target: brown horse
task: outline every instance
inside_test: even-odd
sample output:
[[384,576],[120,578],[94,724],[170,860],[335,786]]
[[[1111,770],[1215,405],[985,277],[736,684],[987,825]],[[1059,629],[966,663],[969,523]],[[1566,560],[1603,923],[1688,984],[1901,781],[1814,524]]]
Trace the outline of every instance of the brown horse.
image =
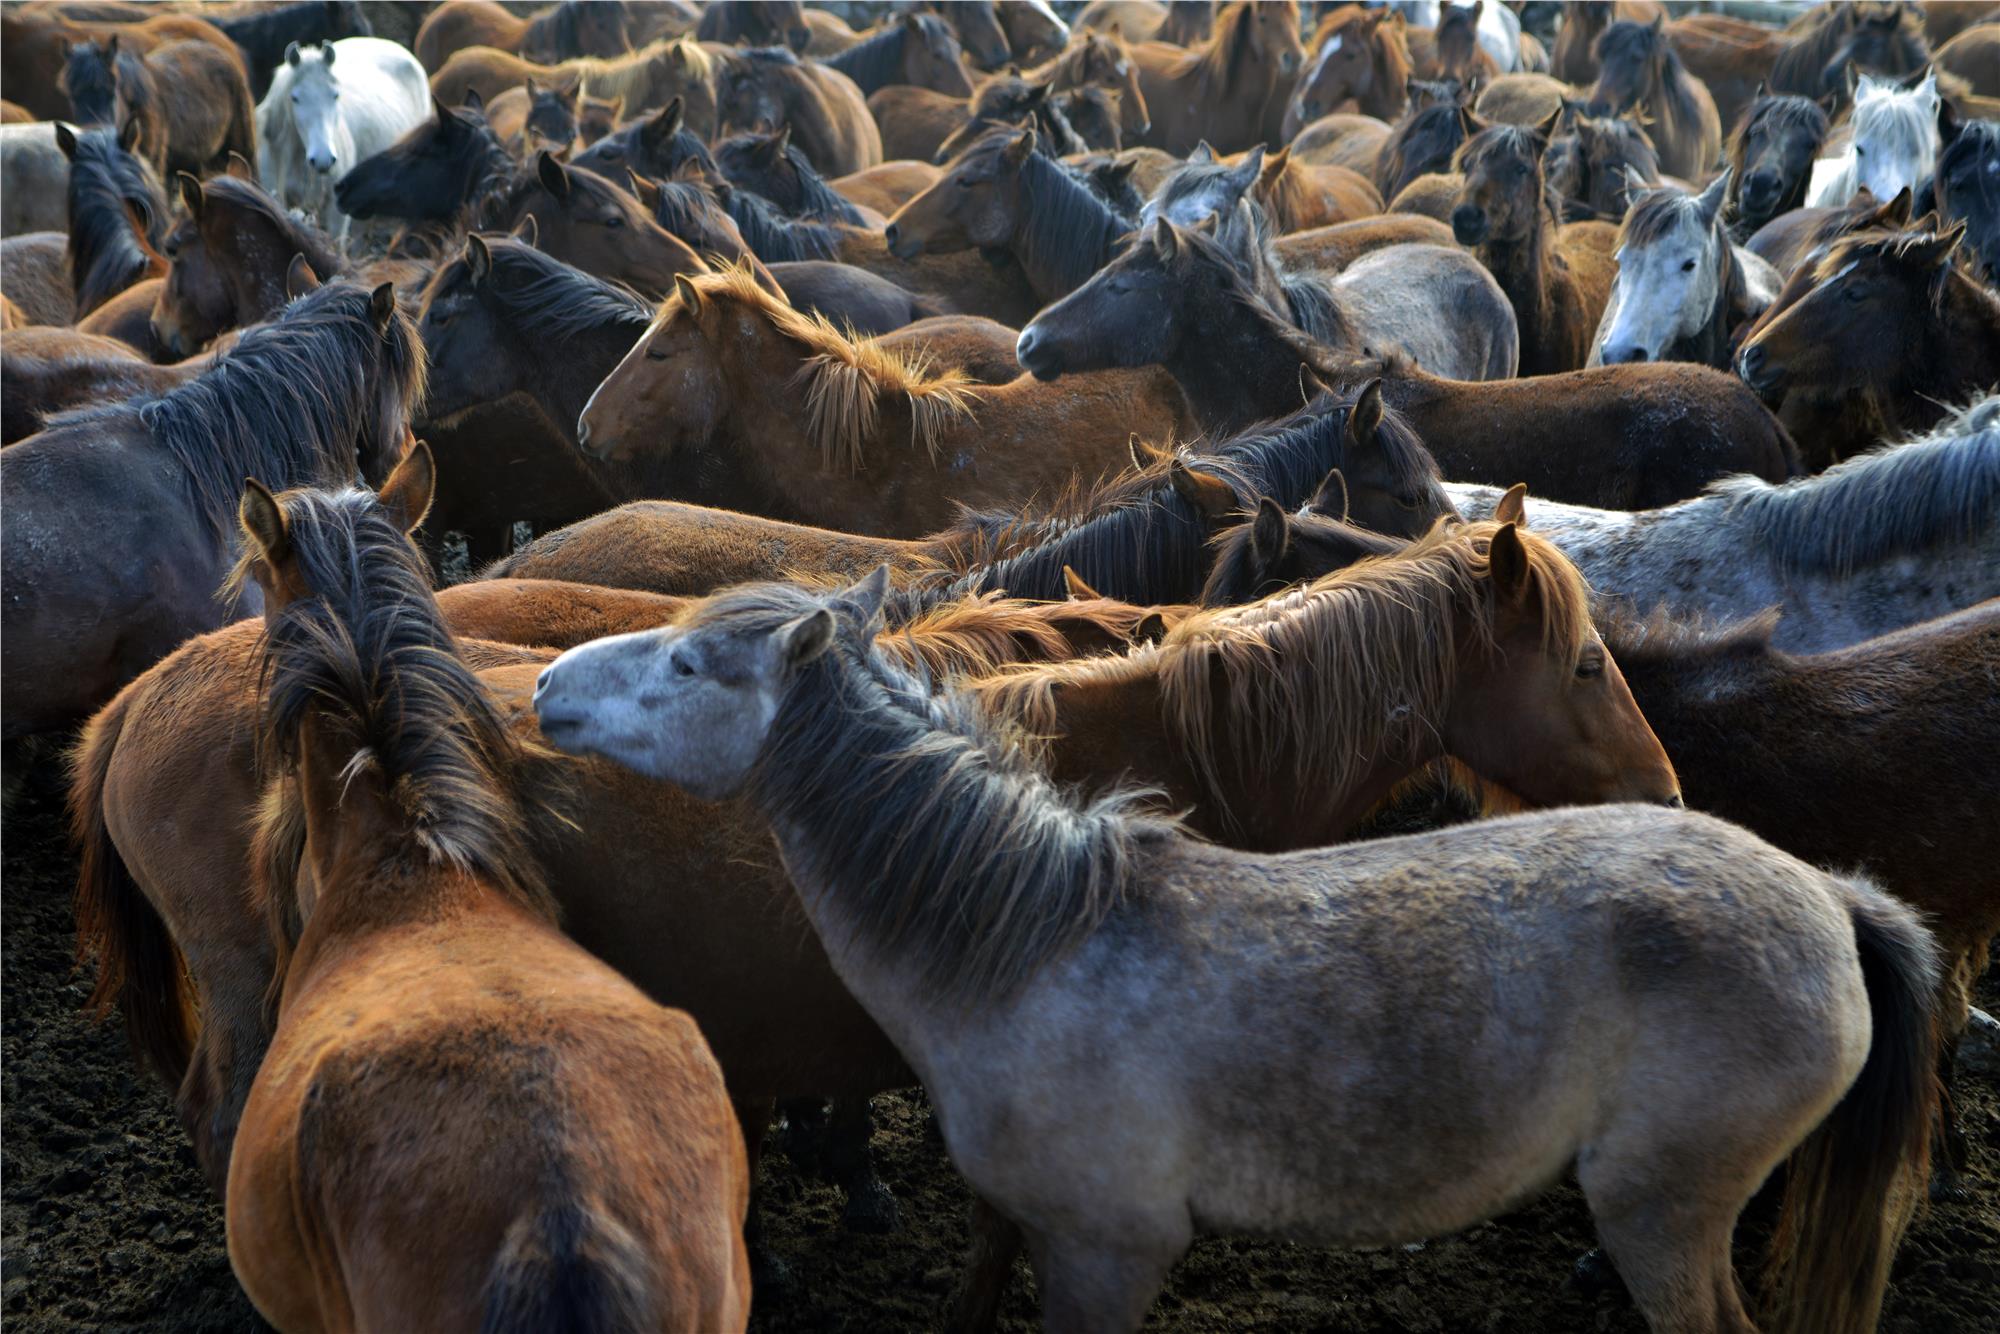
[[1478,42],[1477,30],[1486,0],[1475,0],[1472,4],[1460,6],[1445,0],[1440,6],[1438,22],[1431,35],[1432,61],[1424,70],[1424,77],[1431,79],[1450,79],[1465,83],[1489,83],[1502,73],[1492,57]]
[[[287,483],[346,479],[357,469],[379,477],[404,439],[406,415],[423,390],[423,355],[413,327],[395,308],[393,289],[335,283],[292,305],[283,319],[250,332],[205,374],[163,395],[79,410],[0,454],[6,512],[4,598],[6,737],[50,731],[80,720],[189,635],[215,627],[236,611],[215,592],[234,556],[230,511],[243,476],[257,471]],[[128,516],[118,543],[95,542],[87,516]]]
[[1735,236],[1748,237],[1776,217],[1804,205],[1813,165],[1826,141],[1829,128],[1828,112],[1822,104],[1796,95],[1764,93],[1761,85],[1727,142],[1726,154],[1732,177],[1725,206]]
[[1741,339],[1737,371],[1780,416],[1813,466],[1822,466],[1933,425],[1953,404],[2000,382],[2000,298],[1953,262],[1964,232],[1962,225],[1940,231],[1921,227],[1908,232],[1867,231],[1839,241],[1809,272],[1803,269]]
[[1664,12],[1656,0],[1573,0],[1561,8],[1562,20],[1550,54],[1550,75],[1574,87],[1587,87],[1595,82],[1599,69],[1594,45],[1605,29],[1616,19],[1649,24]]
[[792,141],[823,176],[844,175],[884,161],[882,139],[862,94],[851,79],[817,62],[801,59],[785,48],[758,48],[740,52],[729,61],[720,81],[718,111],[720,131],[790,128]]
[[579,137],[577,118],[578,96],[574,89],[540,88],[531,78],[521,87],[502,93],[483,109],[490,129],[516,160],[528,159],[541,150],[562,154],[572,149]]
[[537,155],[535,172],[523,175],[497,207],[498,221],[510,230],[532,217],[537,247],[582,270],[655,298],[670,290],[677,275],[706,272],[708,267],[692,247],[661,226],[632,192],[586,169],[568,167],[546,151]]
[[1345,4],[1327,13],[1305,45],[1307,63],[1297,80],[1282,123],[1282,138],[1289,143],[1301,128],[1327,114],[1347,108],[1394,124],[1404,113],[1408,98],[1407,85],[1413,71],[1402,15],[1386,10]]
[[1024,69],[1024,77],[1032,84],[1046,84],[1056,94],[1094,87],[1116,95],[1121,134],[1135,138],[1148,134],[1152,120],[1130,45],[1118,31],[1100,32],[1078,29],[1064,48],[1042,63]]
[[1296,0],[1234,0],[1218,13],[1213,34],[1199,45],[1185,49],[1154,40],[1131,48],[1152,127],[1136,140],[1184,156],[1205,139],[1221,152],[1235,152],[1261,142],[1280,142],[1287,103],[1303,57]]
[[193,355],[223,331],[259,323],[275,314],[289,299],[287,278],[294,257],[302,256],[318,278],[331,279],[343,268],[337,249],[321,232],[293,217],[271,194],[252,182],[229,175],[214,177],[204,184],[183,173],[179,188],[187,216],[168,234],[164,248],[171,261],[149,317],[155,338],[181,358]]
[[72,48],[62,77],[75,118],[84,125],[139,125],[140,140],[136,150],[162,174],[184,170],[199,175],[223,168],[232,152],[253,163],[257,156],[254,108],[242,62],[235,50],[224,51],[203,40],[166,42],[145,53],[122,51],[116,34],[102,42],[80,43]]
[[1862,186],[1846,204],[1795,209],[1781,214],[1762,226],[1744,243],[1746,248],[1773,265],[1781,275],[1792,276],[1810,260],[1816,261],[1834,240],[1854,232],[1876,228],[1898,229],[1910,223],[1913,197],[1907,187],[1886,203],[1877,200]]
[[[840,336],[827,322],[802,316],[736,269],[712,276],[680,280],[651,328],[591,397],[578,422],[578,445],[645,491],[863,533],[913,537],[946,527],[958,506],[1018,502],[1038,492],[1052,495],[1076,473],[1088,478],[1114,471],[1126,456],[1129,435],[1162,440],[1188,431],[1184,403],[1167,377],[1108,377],[1064,393],[1024,377],[1006,386],[976,387],[955,370],[928,375],[919,361]],[[767,392],[781,382],[803,396],[804,418]]]
[[74,297],[67,261],[69,239],[63,231],[30,232],[0,238],[0,294],[12,301],[28,323],[68,326],[75,320]]
[[149,166],[131,151],[136,144],[133,122],[118,132],[107,128],[76,132],[58,121],[54,140],[69,162],[67,205],[69,242],[66,256],[77,317],[86,316],[137,282],[165,274],[168,264],[157,248],[164,242],[169,213],[162,185]]
[[1625,510],[1692,496],[1717,477],[1745,471],[1779,481],[1798,471],[1797,453],[1784,431],[1742,382],[1714,370],[1686,365],[1620,365],[1537,379],[1465,383],[1429,376],[1399,362],[1353,365],[1315,345],[1259,298],[1219,245],[1162,223],[1142,235],[1087,285],[1042,314],[1022,332],[1018,355],[1027,368],[1044,377],[1112,366],[1163,365],[1181,385],[1198,420],[1218,432],[1291,411],[1311,375],[1346,386],[1383,374],[1385,398],[1434,451],[1448,478],[1564,490],[1580,502]]
[[11,444],[45,428],[48,419],[61,411],[93,403],[111,402],[139,396],[163,394],[206,370],[214,357],[207,353],[173,365],[156,365],[146,360],[137,350],[116,339],[50,326],[28,326],[0,333],[0,444]]
[[838,54],[821,58],[821,64],[848,77],[865,97],[888,85],[907,85],[931,89],[955,97],[970,97],[973,88],[957,33],[950,23],[935,14],[908,12],[860,35],[857,42]]
[[631,7],[622,0],[568,0],[522,18],[490,0],[447,0],[425,16],[410,46],[427,73],[435,74],[454,51],[480,45],[513,53],[532,61],[550,63],[577,57],[612,58],[645,43],[633,37]]
[[1657,154],[1646,131],[1630,116],[1597,117],[1586,114],[1579,103],[1568,102],[1544,158],[1544,171],[1549,187],[1561,198],[1562,220],[1616,222],[1625,215],[1631,193],[1645,186],[1657,187],[1661,180]]
[[415,527],[429,501],[429,455],[418,445],[376,496],[364,491],[287,493],[281,501],[252,481],[240,507],[245,553],[237,574],[262,588],[267,629],[259,738],[281,776],[281,805],[266,805],[257,841],[297,852],[258,862],[280,967],[275,1033],[244,1107],[226,1191],[230,1262],[254,1305],[281,1328],[411,1322],[443,1330],[611,1321],[641,1312],[663,1328],[743,1330],[751,1279],[742,1233],[750,1186],[744,1148],[719,1069],[691,1016],[661,1007],[562,933],[512,785],[522,744],[459,654],[404,530]]
[[862,207],[872,210],[885,218],[936,181],[941,173],[938,168],[926,161],[893,158],[877,166],[833,180],[829,184],[842,195]]
[[795,52],[804,52],[812,37],[803,5],[795,0],[720,0],[716,3],[704,5],[696,34],[701,40],[739,46],[787,46]]
[[1527,377],[1582,369],[1616,275],[1616,265],[1603,245],[1580,230],[1604,224],[1559,224],[1550,206],[1542,165],[1553,124],[1533,129],[1502,125],[1483,130],[1460,149],[1454,164],[1465,181],[1451,220],[1456,240],[1470,248],[1494,275],[1514,307],[1520,335],[1520,374]]
[[1648,132],[1657,150],[1662,172],[1694,181],[1704,181],[1721,162],[1722,130],[1716,105],[1701,82],[1687,72],[1665,34],[1663,14],[1649,24],[1624,20],[1612,23],[1597,41],[1600,71],[1589,98],[1593,114],[1622,113],[1642,104],[1651,118]]
[[1409,109],[1396,123],[1379,151],[1374,172],[1375,182],[1384,200],[1394,200],[1421,175],[1448,172],[1459,147],[1486,127],[1471,108],[1477,89],[1451,84],[1440,84],[1411,80],[1408,85]]
[[682,97],[687,126],[705,137],[715,132],[719,74],[728,52],[712,51],[689,38],[660,39],[638,51],[608,59],[581,58],[543,65],[493,48],[471,47],[454,52],[431,78],[432,93],[443,106],[459,107],[473,91],[485,102],[533,77],[539,87],[576,87],[581,95],[622,101],[626,117],[634,117],[667,105],[674,97]]
[[1344,166],[1371,177],[1378,168],[1393,127],[1377,118],[1353,113],[1330,113],[1306,125],[1288,144],[1296,158],[1303,162]]
[[120,23],[73,20],[55,10],[13,5],[0,12],[0,82],[11,100],[29,109],[37,120],[56,120],[70,114],[69,99],[60,82],[72,45],[107,40],[116,35],[125,53],[143,55],[166,43],[188,40],[204,41],[240,65],[241,57],[235,44],[213,24],[195,15],[178,13],[156,14],[141,20]]

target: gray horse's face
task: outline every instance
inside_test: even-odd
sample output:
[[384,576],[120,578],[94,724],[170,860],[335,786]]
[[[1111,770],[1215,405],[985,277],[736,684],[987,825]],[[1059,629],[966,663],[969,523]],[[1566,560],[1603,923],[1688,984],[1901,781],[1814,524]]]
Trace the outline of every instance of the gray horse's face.
[[340,161],[343,136],[339,125],[341,91],[332,69],[332,61],[327,54],[301,53],[294,51],[293,56],[294,74],[288,94],[294,120],[307,163],[319,174],[333,174],[352,164]]
[[1227,216],[1258,178],[1264,162],[1264,150],[1260,144],[1234,166],[1222,164],[1203,143],[1183,166],[1162,182],[1154,197],[1143,206],[1140,217],[1142,225],[1150,225],[1162,217],[1182,227],[1192,227],[1211,216]]
[[1636,235],[1628,218],[1627,235],[1617,253],[1618,274],[1597,344],[1596,361],[1606,364],[1660,360],[1673,342],[1698,333],[1709,321],[1721,296],[1728,241],[1725,231],[1715,224],[1728,182],[1727,172],[1698,197],[1672,207],[1667,229]]

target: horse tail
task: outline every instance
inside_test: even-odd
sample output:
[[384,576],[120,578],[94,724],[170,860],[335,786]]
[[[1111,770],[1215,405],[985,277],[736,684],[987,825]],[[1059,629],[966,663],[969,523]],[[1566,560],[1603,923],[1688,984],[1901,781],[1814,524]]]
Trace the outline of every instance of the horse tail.
[[1766,1288],[1774,1334],[1861,1334],[1875,1329],[1894,1251],[1926,1187],[1930,1129],[1937,1098],[1935,1000],[1940,972],[1934,941],[1913,912],[1864,880],[1843,879],[1872,1020],[1872,1042],[1861,1073],[1829,1115],[1793,1153]]
[[129,707],[129,688],[91,719],[70,756],[71,772],[69,798],[72,837],[81,854],[75,901],[78,963],[96,959],[97,976],[85,1008],[101,1018],[115,1007],[121,1012],[135,1055],[158,1072],[172,1088],[179,1088],[188,1068],[194,1043],[195,1023],[181,955],[159,914],[130,872],[109,833],[104,816],[104,788]]
[[488,1285],[482,1334],[632,1334],[660,1328],[662,1319],[652,1295],[650,1258],[634,1235],[567,1189],[558,1189],[555,1197],[517,1219],[505,1236]]

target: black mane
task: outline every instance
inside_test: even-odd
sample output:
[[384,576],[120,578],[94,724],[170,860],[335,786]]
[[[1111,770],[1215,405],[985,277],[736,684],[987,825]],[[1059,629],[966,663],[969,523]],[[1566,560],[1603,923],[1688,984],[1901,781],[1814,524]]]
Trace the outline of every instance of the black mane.
[[[68,180],[68,264],[77,311],[90,311],[137,282],[154,263],[169,214],[164,192],[150,165],[119,146],[117,132],[109,127],[77,131]],[[127,208],[129,203],[144,229],[144,238],[134,232]]]

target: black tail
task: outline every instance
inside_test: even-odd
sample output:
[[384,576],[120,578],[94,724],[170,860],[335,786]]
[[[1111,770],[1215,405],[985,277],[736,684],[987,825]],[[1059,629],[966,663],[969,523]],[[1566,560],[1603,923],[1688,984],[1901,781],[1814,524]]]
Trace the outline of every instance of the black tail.
[[581,1203],[566,1197],[516,1221],[504,1241],[489,1284],[482,1334],[632,1334],[660,1328],[664,1314],[656,1309],[648,1257],[629,1231]]

